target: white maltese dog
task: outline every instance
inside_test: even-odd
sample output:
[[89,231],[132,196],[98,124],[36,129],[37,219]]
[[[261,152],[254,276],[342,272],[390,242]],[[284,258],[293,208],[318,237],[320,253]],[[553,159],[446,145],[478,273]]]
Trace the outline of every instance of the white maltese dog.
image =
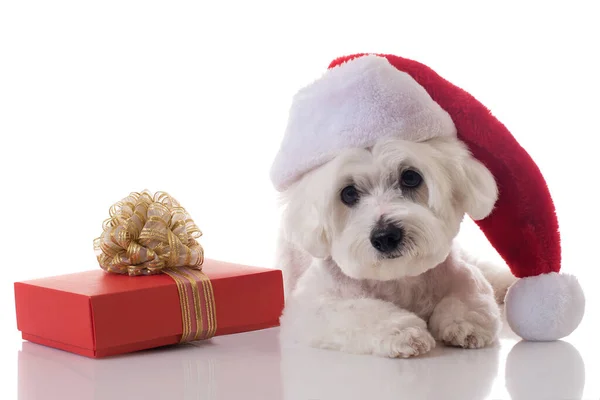
[[427,353],[439,341],[448,345],[466,348],[479,348],[495,342],[501,325],[499,305],[508,287],[516,280],[510,272],[485,263],[479,265],[456,245],[455,240],[465,213],[476,219],[484,218],[492,211],[498,195],[495,181],[488,169],[471,155],[463,143],[456,138],[448,137],[419,142],[390,139],[380,140],[371,148],[347,149],[327,163],[309,172],[282,194],[284,207],[277,263],[282,266],[285,279],[286,305],[281,321],[282,337],[315,347],[390,357],[409,357]]

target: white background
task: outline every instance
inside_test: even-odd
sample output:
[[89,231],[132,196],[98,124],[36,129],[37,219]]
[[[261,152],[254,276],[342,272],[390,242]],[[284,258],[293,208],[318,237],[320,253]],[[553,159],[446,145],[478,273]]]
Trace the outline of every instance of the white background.
[[[563,271],[578,274],[589,298],[597,297],[594,283],[600,278],[598,217],[598,127],[600,80],[598,5],[593,1],[485,2],[443,1],[303,1],[299,2],[273,1],[22,1],[0,0],[0,268],[2,275],[0,290],[0,356],[9,361],[10,370],[2,374],[12,398],[16,397],[16,357],[20,344],[14,316],[13,281],[98,268],[91,242],[99,234],[110,205],[136,190],[167,191],[183,203],[205,234],[201,240],[208,257],[249,264],[272,266],[278,214],[275,194],[267,175],[284,128],[291,98],[297,90],[319,76],[334,57],[357,52],[388,52],[423,62],[482,101],[507,126],[538,163],[547,180],[556,203],[563,240]],[[491,257],[496,256],[471,222],[467,222],[461,238],[471,243],[469,248]],[[598,319],[597,311],[589,309],[586,319]]]

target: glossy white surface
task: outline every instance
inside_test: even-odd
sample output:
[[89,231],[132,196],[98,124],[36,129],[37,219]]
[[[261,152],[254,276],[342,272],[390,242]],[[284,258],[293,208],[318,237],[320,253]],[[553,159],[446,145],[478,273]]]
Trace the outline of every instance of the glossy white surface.
[[368,356],[358,356],[323,350],[311,349],[280,343],[278,328],[215,338],[208,342],[200,342],[105,359],[94,360],[27,342],[22,343],[18,352],[18,400],[47,399],[78,400],[165,399],[274,400],[361,399],[514,399],[600,399],[598,346],[587,321],[577,333],[567,340],[549,343],[531,343],[519,341],[510,330],[504,329],[500,342],[494,347],[477,350],[452,349],[439,346],[429,356],[413,359],[385,359]]

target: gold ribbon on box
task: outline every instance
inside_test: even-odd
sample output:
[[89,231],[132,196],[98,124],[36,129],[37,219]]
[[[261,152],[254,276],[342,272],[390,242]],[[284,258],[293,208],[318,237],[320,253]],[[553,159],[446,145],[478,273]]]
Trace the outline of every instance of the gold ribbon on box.
[[135,276],[166,274],[174,280],[177,286],[182,314],[183,328],[181,343],[202,339],[207,339],[215,335],[217,327],[214,296],[210,279],[201,271],[205,253],[197,240],[202,234],[188,213],[175,199],[165,192],[158,192],[152,194],[146,190],[140,193],[134,192],[109,208],[109,217],[103,224],[103,234],[94,241],[94,247],[100,267],[107,272]]

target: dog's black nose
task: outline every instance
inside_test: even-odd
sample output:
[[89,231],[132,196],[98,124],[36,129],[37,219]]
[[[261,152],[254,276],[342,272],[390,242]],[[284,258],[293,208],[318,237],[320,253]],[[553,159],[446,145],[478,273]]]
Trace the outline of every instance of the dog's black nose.
[[371,234],[370,240],[373,247],[382,253],[389,253],[394,251],[398,248],[402,241],[404,234],[404,232],[402,228],[390,224],[382,227],[378,227],[373,230]]

